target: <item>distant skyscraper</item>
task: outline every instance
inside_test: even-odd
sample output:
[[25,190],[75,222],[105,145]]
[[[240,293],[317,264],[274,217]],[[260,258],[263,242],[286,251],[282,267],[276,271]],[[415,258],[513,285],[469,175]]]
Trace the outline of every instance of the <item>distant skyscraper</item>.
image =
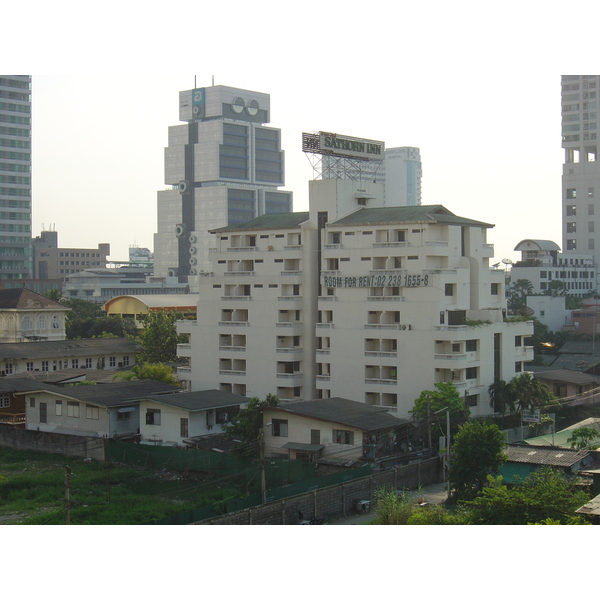
[[158,193],[158,229],[154,239],[155,276],[176,276],[183,282],[209,268],[208,253],[216,238],[208,231],[224,226],[241,224],[265,213],[289,213],[292,207],[292,193],[277,190],[284,184],[284,153],[281,149],[281,130],[263,126],[270,121],[270,98],[268,94],[222,86],[213,86],[180,92],[180,107],[179,118],[186,124],[169,127],[169,144],[165,151],[165,182],[171,188]]
[[385,189],[385,206],[415,206],[421,204],[421,190],[422,168],[419,148],[412,147],[385,148],[383,157],[360,161],[345,160],[333,155],[323,155],[319,167],[321,179],[340,179],[378,183],[383,184]]
[[31,86],[31,76],[23,75],[0,75],[0,279],[22,279],[31,277],[32,266],[31,247]]
[[593,254],[597,267],[600,263],[600,243],[595,242],[600,231],[600,165],[598,153],[598,95],[600,91],[600,75],[562,75],[562,146],[565,151],[562,179],[562,226],[563,253],[582,254]]

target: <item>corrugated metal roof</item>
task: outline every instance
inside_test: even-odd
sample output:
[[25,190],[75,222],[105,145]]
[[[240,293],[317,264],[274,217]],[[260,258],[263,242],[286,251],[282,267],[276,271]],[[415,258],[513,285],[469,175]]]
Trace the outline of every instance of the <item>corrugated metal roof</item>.
[[526,239],[519,242],[513,251],[523,251],[535,249],[547,251],[553,251],[560,252],[560,247],[554,242],[550,240]]
[[373,431],[397,427],[409,421],[397,418],[389,414],[385,408],[370,406],[363,403],[337,397],[335,398],[321,399],[283,403],[276,407],[271,407],[267,410],[276,410],[348,426],[365,431]]
[[534,372],[534,377],[540,379],[581,385],[592,384],[600,385],[600,377],[574,370],[568,369],[559,369],[551,371]]
[[514,445],[506,446],[507,462],[512,462],[554,466],[563,467],[570,467],[580,461],[589,454],[589,450],[572,450],[561,448],[548,448]]
[[297,228],[309,218],[309,212],[295,212],[293,213],[283,213],[265,214],[242,224],[229,226],[212,230],[211,233],[220,233],[230,231],[241,231],[267,229],[286,229]]
[[331,223],[332,226],[365,225],[411,222],[425,222],[464,226],[483,227],[490,228],[494,225],[457,216],[441,205],[421,205],[417,206],[405,206],[370,208],[364,208],[354,212]]

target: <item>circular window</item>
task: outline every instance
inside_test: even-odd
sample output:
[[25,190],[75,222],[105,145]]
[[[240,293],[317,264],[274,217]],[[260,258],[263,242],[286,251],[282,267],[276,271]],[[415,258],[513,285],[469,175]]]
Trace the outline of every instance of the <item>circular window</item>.
[[244,100],[240,97],[238,97],[233,100],[232,107],[233,111],[239,114],[243,111],[245,104]]
[[258,102],[255,100],[251,100],[248,105],[247,111],[251,116],[255,116],[258,112],[259,106]]

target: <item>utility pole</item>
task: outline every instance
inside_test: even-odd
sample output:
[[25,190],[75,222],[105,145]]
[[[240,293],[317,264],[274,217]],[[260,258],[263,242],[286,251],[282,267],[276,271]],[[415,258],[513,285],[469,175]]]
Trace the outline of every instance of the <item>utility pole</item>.
[[264,432],[264,427],[262,427],[260,431],[259,437],[260,459],[261,481],[261,503],[264,504],[266,503],[266,488],[265,465],[265,455]]
[[70,468],[67,464],[65,467],[65,501],[64,499],[65,505],[65,524],[70,526],[70,478],[71,472]]

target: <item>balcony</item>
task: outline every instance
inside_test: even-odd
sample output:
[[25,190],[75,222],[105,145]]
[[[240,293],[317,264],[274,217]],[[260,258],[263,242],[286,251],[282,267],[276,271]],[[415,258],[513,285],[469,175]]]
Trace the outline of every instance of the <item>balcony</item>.
[[11,425],[15,426],[24,425],[26,421],[26,413],[0,413],[0,423],[8,425]]
[[243,376],[247,375],[246,374],[246,371],[234,370],[219,370],[219,375]]
[[245,351],[247,347],[243,346],[236,346],[224,345],[220,345],[219,348],[220,351]]

